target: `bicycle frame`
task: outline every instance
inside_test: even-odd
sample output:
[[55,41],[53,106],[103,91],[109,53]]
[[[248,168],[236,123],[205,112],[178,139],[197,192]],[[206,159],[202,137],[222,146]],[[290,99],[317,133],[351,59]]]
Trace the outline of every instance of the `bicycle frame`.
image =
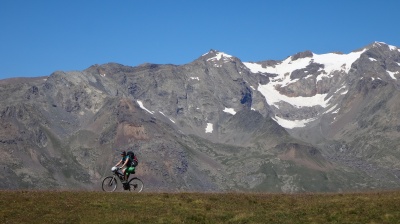
[[[120,170],[118,170],[114,171],[114,175],[113,173],[114,178],[118,177],[118,178],[122,183],[124,176],[124,174],[120,172],[118,171]],[[129,179],[129,176],[128,177]]]
[[[143,188],[143,182],[139,179],[140,178],[134,177],[129,180],[129,178],[130,174],[127,175],[127,182],[125,182],[124,174],[118,169],[119,170],[116,170],[112,171],[113,175],[104,178],[102,183],[102,187],[104,191],[113,192],[117,187],[117,183],[118,183],[117,179],[119,179],[122,184],[124,188],[124,190],[127,190],[137,192],[141,192]],[[106,186],[112,186],[113,181],[114,183],[115,181],[115,187],[111,189],[105,189]],[[105,182],[108,178],[109,180],[110,181],[106,182]]]

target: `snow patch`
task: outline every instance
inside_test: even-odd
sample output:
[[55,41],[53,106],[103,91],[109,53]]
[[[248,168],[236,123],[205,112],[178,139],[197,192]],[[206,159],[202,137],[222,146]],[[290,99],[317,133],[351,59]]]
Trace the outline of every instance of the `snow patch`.
[[278,74],[278,77],[272,78],[276,80],[284,78],[285,74],[289,72],[289,74],[295,70],[304,68],[311,63],[316,63],[324,65],[324,69],[329,75],[332,71],[339,70],[343,70],[347,73],[351,68],[351,64],[355,62],[366,49],[358,52],[352,52],[348,54],[337,54],[333,53],[323,54],[318,55],[313,53],[313,57],[309,58],[303,58],[292,61],[290,56],[279,64],[274,66],[268,66],[264,68],[260,64],[247,62],[244,62],[244,65],[249,68],[251,72],[256,73],[271,73]]
[[370,57],[369,60],[372,61],[378,61],[375,59]]
[[330,99],[325,100],[327,94],[316,94],[315,96],[309,97],[289,97],[281,94],[277,91],[273,85],[263,85],[259,84],[258,91],[262,93],[266,99],[267,103],[270,105],[274,105],[277,107],[279,106],[276,104],[282,101],[286,102],[294,106],[299,108],[302,107],[310,107],[319,105],[323,107],[327,107]]
[[232,60],[232,56],[222,52],[218,52],[214,57],[207,59],[207,61],[218,61],[222,59],[226,62],[226,61],[230,61]]
[[[338,109],[332,112],[332,114],[334,114],[339,112],[340,108],[338,108]],[[336,118],[335,117],[335,119],[336,119]]]
[[326,114],[334,110],[337,106],[337,104],[333,106],[323,113],[324,114]]
[[159,113],[160,113],[167,118],[173,123],[175,123],[175,121],[170,118],[163,113],[164,112],[159,111]]
[[397,47],[390,45],[388,45],[389,49],[392,51],[396,50],[397,48]]
[[336,90],[335,93],[336,94],[341,91],[344,90],[345,90],[346,86],[344,84],[343,86]]
[[317,55],[313,55],[315,56],[313,58],[315,63],[323,64],[325,66],[324,69],[329,75],[332,71],[339,70],[343,70],[347,73],[348,73],[350,69],[352,64],[358,59],[363,52],[365,52],[365,48],[363,51],[357,52],[352,52],[348,54],[341,55],[333,53]]
[[293,61],[290,56],[279,64],[272,66],[268,66],[264,68],[258,63],[245,62],[244,65],[253,73],[272,73],[278,76],[270,78],[270,82],[265,85],[259,85],[258,89],[265,97],[269,105],[273,105],[277,107],[279,102],[283,101],[297,107],[304,107],[302,106],[310,107],[319,105],[323,107],[327,107],[330,99],[325,99],[328,94],[320,94],[310,97],[289,97],[281,94],[274,88],[279,85],[283,87],[289,84],[298,81],[296,80],[291,80],[290,75],[295,70],[306,68],[311,63],[316,63],[324,65],[324,74],[317,77],[317,81],[325,77],[329,78],[331,73],[335,71],[342,71],[348,73],[352,65],[366,49],[361,50],[363,51],[353,52],[346,54],[339,54],[331,53],[318,55],[314,53],[312,57],[302,58]]
[[[311,75],[307,75],[304,79],[312,78],[313,77],[312,73]],[[306,72],[307,74],[307,71]]]
[[399,74],[398,70],[397,72],[386,71],[390,76],[391,78],[396,80],[397,78],[393,75],[398,74]]
[[236,111],[232,108],[225,108],[223,111],[230,114],[235,115],[236,113]]
[[213,131],[213,124],[211,123],[207,123],[207,126],[205,130],[205,133],[212,133]]
[[272,118],[274,120],[281,126],[288,129],[291,129],[299,127],[305,127],[307,123],[308,123],[317,119],[313,119],[295,120],[288,120],[278,117],[274,116],[276,117]]
[[140,108],[141,108],[151,114],[155,113],[154,112],[149,110],[146,108],[144,106],[142,102],[143,101],[137,100],[138,105],[139,103]]
[[196,80],[200,80],[199,77],[188,77],[191,79]]

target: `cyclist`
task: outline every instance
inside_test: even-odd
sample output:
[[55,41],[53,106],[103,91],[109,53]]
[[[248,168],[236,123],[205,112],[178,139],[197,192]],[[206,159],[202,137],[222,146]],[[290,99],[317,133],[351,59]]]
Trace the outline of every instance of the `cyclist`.
[[133,157],[131,159],[129,155],[127,155],[126,151],[122,151],[124,152],[121,152],[122,159],[114,166],[117,167],[120,165],[121,165],[120,168],[126,167],[123,170],[124,177],[124,181],[126,184],[128,177],[128,176],[130,173],[134,173],[135,169],[135,167],[131,166]]

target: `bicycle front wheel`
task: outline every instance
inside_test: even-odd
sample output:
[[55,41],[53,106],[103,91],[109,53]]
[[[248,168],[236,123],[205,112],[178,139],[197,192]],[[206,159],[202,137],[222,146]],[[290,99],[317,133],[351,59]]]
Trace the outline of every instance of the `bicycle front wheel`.
[[144,187],[143,181],[138,178],[135,177],[133,178],[129,181],[129,188],[130,186],[129,190],[130,192],[134,192],[138,193],[142,191]]
[[112,176],[107,176],[109,177],[105,177],[102,183],[102,187],[103,191],[110,192],[112,192],[116,190],[117,186],[117,182],[116,178],[115,178]]

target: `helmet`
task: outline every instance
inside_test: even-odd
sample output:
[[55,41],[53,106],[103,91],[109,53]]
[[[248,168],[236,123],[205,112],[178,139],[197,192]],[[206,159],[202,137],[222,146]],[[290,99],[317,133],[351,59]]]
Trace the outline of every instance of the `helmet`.
[[117,170],[118,168],[114,166],[115,167],[112,167],[111,171],[113,171],[113,172]]
[[126,151],[122,151],[121,154],[122,156],[126,156]]

